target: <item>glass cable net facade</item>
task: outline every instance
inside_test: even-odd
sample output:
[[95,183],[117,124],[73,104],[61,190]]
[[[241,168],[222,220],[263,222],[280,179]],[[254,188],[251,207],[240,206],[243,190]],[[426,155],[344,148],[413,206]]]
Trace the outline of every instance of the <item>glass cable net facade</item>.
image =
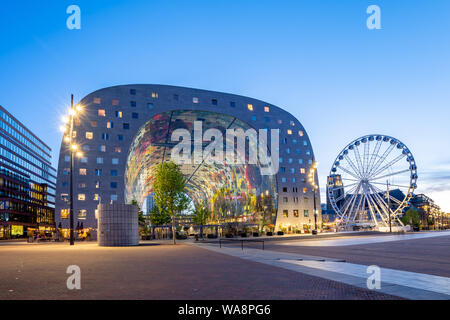
[[[220,224],[232,222],[241,222],[263,226],[275,223],[277,208],[277,196],[276,175],[262,175],[260,171],[262,161],[255,164],[230,164],[225,161],[221,163],[209,163],[203,159],[199,164],[194,161],[181,164],[181,169],[187,181],[186,192],[194,202],[206,201],[211,211],[208,223],[215,224]],[[233,116],[206,111],[182,110],[159,113],[152,117],[138,132],[131,146],[127,161],[125,176],[126,193],[127,203],[136,200],[142,204],[147,196],[153,192],[153,181],[157,165],[161,162],[171,160],[173,151],[178,142],[171,141],[172,133],[178,129],[184,129],[191,134],[191,159],[194,159],[194,121],[201,121],[204,132],[210,129],[219,129],[224,138],[222,150],[226,151],[227,138],[226,129],[241,129],[245,132],[252,127]],[[239,154],[238,148],[234,148],[234,158],[243,157],[247,160],[252,152],[257,152],[255,144],[247,143],[244,156]],[[212,142],[202,140],[202,151]],[[231,145],[236,144],[233,139]]]

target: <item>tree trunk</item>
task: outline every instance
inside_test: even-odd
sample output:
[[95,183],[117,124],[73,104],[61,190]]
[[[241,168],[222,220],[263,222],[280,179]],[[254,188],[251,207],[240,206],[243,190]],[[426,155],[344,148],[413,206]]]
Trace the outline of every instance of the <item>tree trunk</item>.
[[203,238],[203,225],[201,225],[200,228],[200,234],[202,240]]
[[173,240],[173,244],[176,245],[176,241],[175,226],[175,215],[173,215],[172,218],[172,230]]

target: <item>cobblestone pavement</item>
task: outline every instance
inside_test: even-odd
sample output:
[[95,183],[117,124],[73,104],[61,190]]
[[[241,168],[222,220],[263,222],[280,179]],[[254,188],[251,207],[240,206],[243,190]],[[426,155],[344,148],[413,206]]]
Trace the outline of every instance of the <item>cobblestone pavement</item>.
[[[294,245],[290,246],[284,241],[284,245],[277,245],[277,241],[265,242],[266,249],[270,250],[309,255],[313,255],[338,259],[342,259],[350,263],[369,265],[377,265],[381,267],[396,269],[439,276],[450,277],[450,236],[442,236],[438,237],[376,243],[360,245],[352,245],[327,247],[319,246],[301,246],[301,240],[296,240]],[[252,246],[259,247],[256,243]]]
[[[396,297],[276,267],[234,257],[184,244],[174,246],[166,244],[156,245],[145,244],[138,247],[118,248],[109,248],[99,247],[93,243],[78,243],[73,247],[63,244],[16,245],[1,246],[0,251],[0,300],[23,299],[225,299],[229,300],[244,299],[398,299]],[[67,290],[66,283],[68,276],[65,271],[69,265],[78,265],[81,269],[81,290]]]

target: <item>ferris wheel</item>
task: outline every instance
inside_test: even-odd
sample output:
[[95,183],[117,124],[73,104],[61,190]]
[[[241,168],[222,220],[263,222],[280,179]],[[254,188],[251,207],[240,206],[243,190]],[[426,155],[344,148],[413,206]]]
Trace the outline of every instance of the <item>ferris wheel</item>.
[[374,227],[386,227],[390,225],[403,225],[399,218],[417,186],[417,168],[415,160],[412,154],[405,144],[392,137],[384,135],[368,135],[355,140],[346,146],[339,154],[332,166],[327,185],[327,194],[331,205],[339,217],[338,221],[340,225],[348,226],[355,225],[368,225]]

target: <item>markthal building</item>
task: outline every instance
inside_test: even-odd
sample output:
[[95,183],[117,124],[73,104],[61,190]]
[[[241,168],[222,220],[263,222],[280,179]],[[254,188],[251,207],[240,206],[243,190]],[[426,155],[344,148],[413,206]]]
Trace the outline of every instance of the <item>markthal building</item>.
[[[95,213],[98,203],[129,203],[135,199],[145,211],[152,196],[156,166],[161,162],[173,160],[179,165],[186,178],[186,193],[194,203],[205,202],[209,207],[211,213],[207,220],[209,225],[222,226],[229,223],[238,223],[246,226],[269,230],[282,230],[286,232],[307,231],[314,227],[314,201],[320,211],[320,199],[307,178],[313,164],[314,158],[312,147],[305,130],[299,121],[286,111],[269,103],[247,97],[211,91],[163,85],[125,85],[101,89],[90,94],[80,101],[84,112],[75,119],[73,136],[83,155],[74,162],[74,202],[75,224],[84,228],[97,228]],[[69,228],[69,212],[68,208],[70,157],[67,145],[63,142],[61,146],[58,171],[56,213],[57,225],[63,229]],[[321,214],[317,211],[319,222]]]

